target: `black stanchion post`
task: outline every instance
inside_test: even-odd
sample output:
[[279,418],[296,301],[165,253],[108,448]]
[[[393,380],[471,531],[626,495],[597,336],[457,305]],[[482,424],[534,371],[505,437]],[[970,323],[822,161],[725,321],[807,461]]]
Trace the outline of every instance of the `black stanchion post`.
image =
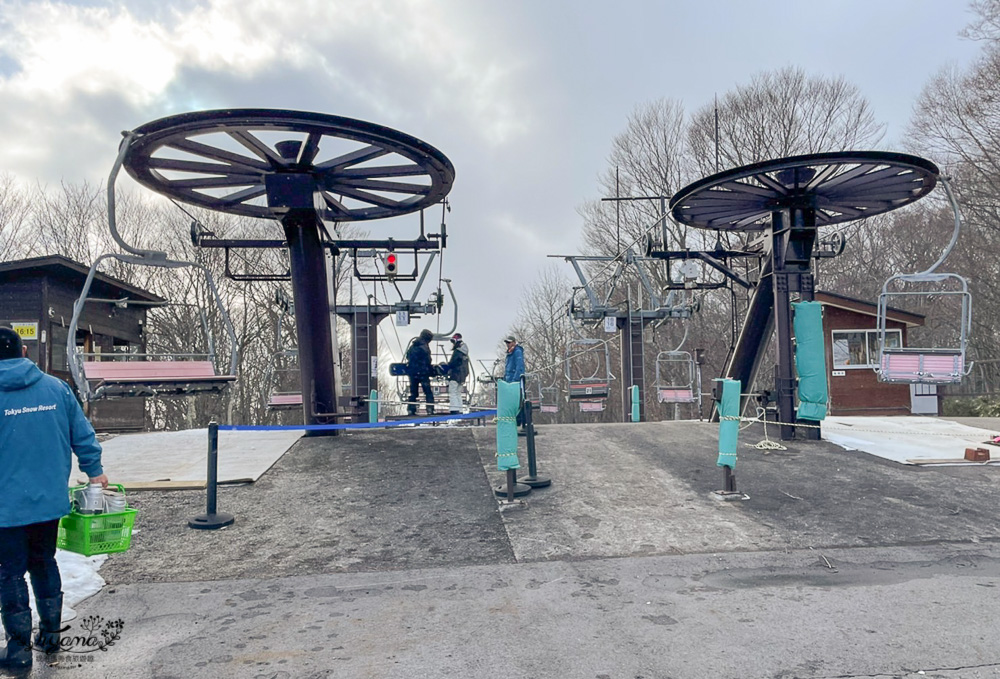
[[494,494],[498,497],[505,498],[509,501],[513,501],[514,497],[522,497],[529,494],[532,490],[531,486],[521,482],[517,477],[515,469],[510,469],[506,471],[506,483],[498,486],[494,488]]
[[206,513],[195,517],[189,520],[189,527],[197,529],[217,529],[233,524],[235,520],[233,515],[222,513],[217,513],[217,490],[218,480],[217,476],[218,456],[218,423],[211,421],[208,428],[207,494],[207,502]]
[[527,432],[526,440],[527,446],[528,468],[529,473],[527,477],[522,477],[519,481],[533,488],[547,487],[552,484],[550,478],[538,476],[537,471],[535,440],[535,433],[533,425],[533,414],[534,404],[530,401],[526,400],[524,406],[524,415]]
[[736,482],[736,478],[732,468],[727,465],[723,465],[724,479],[724,492],[729,493],[737,493]]

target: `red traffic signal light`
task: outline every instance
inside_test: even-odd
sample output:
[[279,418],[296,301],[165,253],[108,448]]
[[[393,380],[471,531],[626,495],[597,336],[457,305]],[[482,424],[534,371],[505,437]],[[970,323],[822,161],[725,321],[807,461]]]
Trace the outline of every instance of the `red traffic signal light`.
[[388,253],[384,259],[386,276],[395,277],[398,269],[397,262],[397,255],[393,253]]

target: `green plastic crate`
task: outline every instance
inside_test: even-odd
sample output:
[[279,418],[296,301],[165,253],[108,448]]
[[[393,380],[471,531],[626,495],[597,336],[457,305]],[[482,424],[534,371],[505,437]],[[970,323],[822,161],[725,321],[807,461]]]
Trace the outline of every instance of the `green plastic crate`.
[[[89,556],[127,551],[130,545],[133,527],[137,510],[132,508],[128,508],[122,512],[90,515],[80,514],[75,511],[63,517],[59,524],[57,542],[57,548]],[[123,489],[119,484],[118,490],[123,493]]]

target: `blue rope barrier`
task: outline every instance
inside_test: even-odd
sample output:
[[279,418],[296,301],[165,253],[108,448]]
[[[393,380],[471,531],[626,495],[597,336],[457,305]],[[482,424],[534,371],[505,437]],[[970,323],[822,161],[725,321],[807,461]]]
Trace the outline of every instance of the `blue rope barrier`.
[[475,419],[497,415],[496,409],[457,415],[447,415],[382,422],[321,425],[218,425],[219,431],[273,431],[292,430],[323,431],[353,429],[383,428],[405,426],[411,426],[417,424],[441,422],[452,420]]

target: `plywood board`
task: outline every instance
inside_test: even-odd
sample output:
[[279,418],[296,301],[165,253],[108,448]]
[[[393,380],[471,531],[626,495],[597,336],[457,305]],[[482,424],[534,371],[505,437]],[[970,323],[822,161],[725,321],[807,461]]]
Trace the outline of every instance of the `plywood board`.
[[[154,484],[149,486],[167,489],[178,489],[183,485],[205,488],[207,477],[208,438],[207,429],[120,435],[103,442],[102,464],[111,482],[138,489],[138,484]],[[275,463],[302,435],[302,430],[281,430],[277,431],[219,431],[218,464],[218,479],[220,483],[255,481]],[[75,458],[71,480],[86,479],[85,475],[80,472]]]
[[983,447],[995,432],[991,429],[982,428],[939,418],[911,416],[897,417],[849,417],[833,416],[826,419],[822,424],[822,438],[838,444],[849,449],[857,449],[876,456],[906,464],[941,464],[945,463],[970,464],[964,460],[965,448]]

